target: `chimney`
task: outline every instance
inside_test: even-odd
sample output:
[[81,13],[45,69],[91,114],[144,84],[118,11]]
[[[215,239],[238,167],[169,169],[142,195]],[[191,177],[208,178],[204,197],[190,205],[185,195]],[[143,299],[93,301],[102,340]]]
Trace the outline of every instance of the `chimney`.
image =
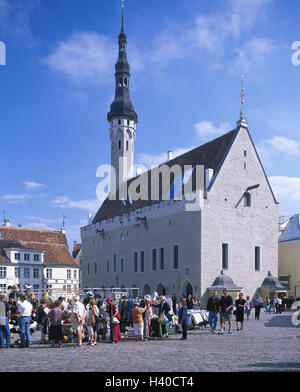
[[10,225],[10,220],[7,218],[5,218],[4,221],[4,226],[9,227]]
[[168,151],[167,153],[168,157],[168,161],[172,160],[173,158],[173,151]]
[[214,175],[214,170],[210,168],[209,168],[205,170],[205,179],[206,189],[208,188],[212,179]]
[[137,165],[136,168],[136,174],[137,176],[141,175],[142,171],[142,167]]

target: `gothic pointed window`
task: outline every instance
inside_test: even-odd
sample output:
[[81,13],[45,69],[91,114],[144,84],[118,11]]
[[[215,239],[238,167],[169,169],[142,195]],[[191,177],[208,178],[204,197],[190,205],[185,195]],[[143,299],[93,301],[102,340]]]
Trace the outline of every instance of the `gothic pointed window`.
[[249,192],[245,192],[243,198],[243,206],[246,207],[251,207],[251,194]]

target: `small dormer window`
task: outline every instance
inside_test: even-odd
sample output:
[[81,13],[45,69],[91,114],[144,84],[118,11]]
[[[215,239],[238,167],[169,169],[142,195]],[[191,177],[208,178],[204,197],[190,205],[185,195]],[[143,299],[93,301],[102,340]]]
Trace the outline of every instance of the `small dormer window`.
[[249,192],[245,192],[243,198],[243,203],[244,207],[251,207],[251,194]]

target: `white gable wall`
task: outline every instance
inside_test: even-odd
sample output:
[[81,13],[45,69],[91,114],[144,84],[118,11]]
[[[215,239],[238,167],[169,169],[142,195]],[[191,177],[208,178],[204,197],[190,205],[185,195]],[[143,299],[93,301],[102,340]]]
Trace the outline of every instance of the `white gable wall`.
[[[202,285],[204,289],[212,285],[213,281],[222,269],[222,243],[229,243],[229,256],[228,269],[223,272],[232,278],[235,284],[242,287],[243,294],[253,296],[257,288],[261,285],[269,270],[273,275],[278,276],[278,232],[277,228],[278,216],[278,207],[275,203],[270,189],[246,128],[241,128],[235,139],[216,179],[208,193],[208,197],[204,204],[202,216],[202,249],[201,253],[202,265]],[[250,191],[251,197],[251,207],[244,207],[241,198],[248,187],[257,184],[261,184],[258,188]],[[261,254],[260,271],[255,271],[255,246],[259,246]],[[247,156],[243,157],[246,150]]]

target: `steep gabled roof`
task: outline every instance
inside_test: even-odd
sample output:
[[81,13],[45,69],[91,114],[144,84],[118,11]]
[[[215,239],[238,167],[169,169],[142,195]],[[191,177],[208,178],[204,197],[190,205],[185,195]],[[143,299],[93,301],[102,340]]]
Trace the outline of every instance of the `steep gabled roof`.
[[291,218],[290,218],[285,228],[282,232],[279,238],[279,242],[291,241],[300,239],[300,214],[296,214]]
[[[237,131],[236,129],[235,129],[213,140],[187,152],[169,161],[164,163],[170,167],[174,165],[179,165],[183,170],[183,166],[190,165],[194,167],[197,165],[203,165],[205,169],[210,168],[217,172],[232,142]],[[131,206],[128,202],[124,206],[121,200],[112,200],[106,199],[93,219],[93,223],[99,222],[105,219],[108,219],[125,214],[140,208],[151,205],[156,202],[151,200],[150,201],[151,187],[151,170],[150,170],[140,175],[143,176],[148,176],[148,191],[149,195],[148,200],[140,200],[134,201]],[[137,177],[127,180],[127,188],[137,178]]]
[[[78,264],[71,255],[68,249],[66,237],[61,231],[41,230],[17,227],[8,227],[0,226],[1,239],[0,242],[0,254],[4,253],[3,249],[8,248],[14,248],[16,247],[25,249],[34,249],[38,251],[44,251],[44,264],[69,265],[78,266]],[[6,257],[5,261],[9,261]]]

